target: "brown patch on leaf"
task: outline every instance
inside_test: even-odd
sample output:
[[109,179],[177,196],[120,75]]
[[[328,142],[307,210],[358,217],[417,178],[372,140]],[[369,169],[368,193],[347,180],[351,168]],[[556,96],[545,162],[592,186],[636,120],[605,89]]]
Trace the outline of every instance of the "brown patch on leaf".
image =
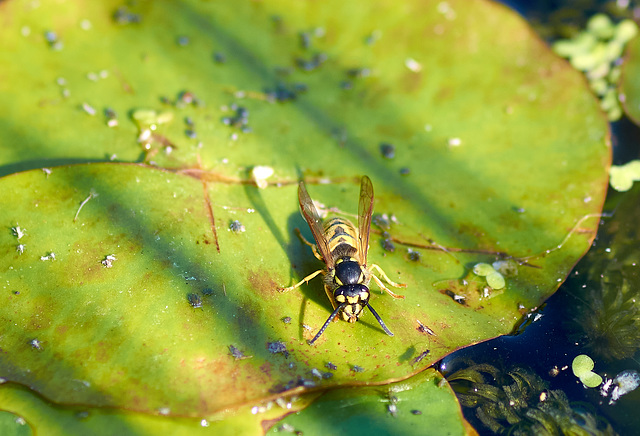
[[250,270],[248,276],[248,280],[252,288],[261,295],[275,295],[279,294],[279,285],[270,275],[266,270],[258,270],[256,271]]

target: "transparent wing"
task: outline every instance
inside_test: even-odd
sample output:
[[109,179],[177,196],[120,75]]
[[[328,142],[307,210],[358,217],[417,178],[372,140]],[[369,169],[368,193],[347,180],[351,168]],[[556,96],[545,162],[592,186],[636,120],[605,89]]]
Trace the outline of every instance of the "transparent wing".
[[333,259],[329,251],[329,247],[324,235],[322,224],[322,221],[305,187],[304,182],[300,182],[298,191],[300,208],[304,218],[309,226],[315,240],[317,248],[324,261],[328,268],[334,268]]
[[363,265],[367,265],[367,254],[369,246],[369,238],[371,221],[373,209],[374,197],[373,184],[367,175],[362,176],[359,202],[358,215],[358,226],[359,248],[360,260]]

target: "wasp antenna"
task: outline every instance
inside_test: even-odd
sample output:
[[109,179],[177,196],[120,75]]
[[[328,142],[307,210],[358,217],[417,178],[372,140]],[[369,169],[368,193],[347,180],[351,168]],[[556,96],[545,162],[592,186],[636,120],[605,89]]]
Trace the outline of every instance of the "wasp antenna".
[[370,310],[385,332],[387,334],[390,336],[394,336],[394,335],[387,327],[378,314],[368,302],[367,306]]
[[333,319],[338,313],[341,310],[347,305],[346,301],[345,303],[340,304],[332,313],[319,331],[312,340],[308,341],[308,344],[311,345],[322,335],[330,323]]

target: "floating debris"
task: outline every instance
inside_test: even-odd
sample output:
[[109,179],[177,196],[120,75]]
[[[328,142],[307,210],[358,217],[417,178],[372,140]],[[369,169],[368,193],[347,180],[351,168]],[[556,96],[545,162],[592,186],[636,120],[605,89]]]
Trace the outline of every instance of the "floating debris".
[[40,350],[42,350],[42,343],[40,340],[33,338],[29,343],[33,349]]
[[308,90],[307,85],[302,83],[296,83],[290,86],[283,83],[279,83],[272,89],[266,89],[265,92],[268,101],[275,102],[275,101],[280,102],[292,101],[296,100],[299,94],[304,93]]
[[274,168],[267,166],[256,166],[251,169],[251,174],[258,188],[265,189],[268,185],[267,178],[271,177],[274,173]]
[[223,117],[222,120],[223,124],[233,127],[239,128],[241,132],[246,133],[250,133],[251,129],[248,125],[249,112],[246,108],[232,104],[230,109],[235,111],[235,115],[231,116]]
[[46,41],[51,49],[57,51],[62,50],[64,46],[57,33],[53,31],[49,30],[44,32],[44,37]]
[[229,230],[233,232],[234,233],[242,233],[246,231],[246,229],[244,225],[239,221],[237,220],[233,220],[229,225]]
[[290,318],[292,317],[287,316],[283,318],[282,317],[282,322],[286,324],[290,324],[292,319]]
[[501,260],[493,262],[492,266],[496,271],[505,276],[517,276],[518,272],[518,263],[512,259],[506,260]]
[[86,112],[88,114],[92,116],[95,116],[97,112],[96,109],[89,104],[85,102],[83,102],[81,106],[82,110]]
[[365,369],[364,368],[357,365],[352,365],[350,369],[352,371],[357,373],[361,373],[365,371]]
[[21,228],[19,225],[15,225],[17,226],[11,228],[11,230],[14,236],[19,240],[24,236],[25,236],[25,229]]
[[40,256],[42,257],[40,258],[42,261],[55,260],[55,254],[54,252],[50,252],[50,253],[44,256]]
[[396,150],[395,146],[389,143],[381,143],[380,146],[380,151],[383,157],[387,159],[393,159],[395,156],[395,150]]
[[115,111],[111,108],[108,107],[104,109],[104,113],[106,120],[107,126],[112,128],[117,126],[118,124],[117,115]]
[[426,333],[433,336],[436,336],[435,332],[427,326],[423,324],[420,320],[416,320],[416,321],[418,324],[417,330],[421,333]]
[[611,395],[611,400],[609,404],[612,404],[619,400],[620,397],[636,389],[640,386],[640,375],[638,371],[632,370],[625,370],[618,374],[613,380],[614,388]]
[[176,103],[176,107],[181,108],[185,107],[188,105],[192,105],[196,107],[204,106],[203,102],[192,92],[187,90],[179,92]]
[[382,237],[383,235],[383,238],[381,242],[382,247],[385,251],[394,252],[396,247],[391,238],[391,237],[388,232],[383,232]]
[[102,265],[107,268],[112,268],[113,266],[113,262],[117,260],[115,256],[116,255],[111,254],[109,255],[107,255],[101,262]]
[[223,64],[226,63],[226,57],[223,53],[219,52],[214,52],[213,57],[214,61],[219,64]]
[[319,53],[314,55],[310,59],[306,59],[300,58],[296,59],[296,64],[298,68],[304,71],[309,72],[315,70],[321,66],[326,62],[328,58],[327,54],[323,53]]
[[408,257],[410,261],[416,262],[420,261],[421,257],[421,253],[418,251],[411,249],[412,248],[407,248]]
[[254,356],[247,356],[241,351],[236,347],[234,345],[230,345],[228,346],[229,350],[229,354],[237,360],[241,360],[253,357]]
[[391,227],[391,220],[388,214],[374,214],[372,220],[373,223],[381,229],[386,231],[390,229]]
[[448,141],[448,145],[451,147],[457,147],[461,145],[462,143],[461,139],[456,137],[452,138],[449,138]]
[[421,71],[422,70],[422,66],[419,62],[412,58],[407,58],[405,61],[405,66],[411,71],[415,73],[417,73]]
[[284,342],[280,341],[277,341],[273,342],[268,342],[267,345],[267,349],[270,353],[275,354],[282,354],[286,357],[288,357],[289,353]]
[[131,13],[126,6],[122,6],[117,9],[114,13],[112,17],[113,21],[118,24],[124,25],[141,22],[142,17],[138,14]]
[[188,301],[190,305],[194,308],[201,308],[202,306],[202,301],[201,297],[197,294],[193,293],[189,293],[187,296]]
[[330,370],[334,370],[333,371],[337,370],[337,366],[334,364],[330,362],[327,362],[324,366]]

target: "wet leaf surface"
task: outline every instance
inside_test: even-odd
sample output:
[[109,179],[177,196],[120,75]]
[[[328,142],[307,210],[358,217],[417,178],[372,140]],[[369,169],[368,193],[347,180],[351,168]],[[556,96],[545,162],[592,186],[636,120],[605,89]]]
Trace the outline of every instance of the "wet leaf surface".
[[[259,404],[287,393],[356,385],[383,384],[408,378],[454,350],[512,331],[522,316],[551,295],[591,244],[606,190],[609,157],[607,123],[578,73],[548,51],[521,19],[501,6],[482,1],[449,3],[446,11],[436,2],[356,6],[352,3],[307,4],[236,2],[142,2],[122,10],[120,2],[41,4],[2,2],[2,73],[0,106],[7,115],[0,122],[1,207],[0,260],[3,271],[0,317],[8,333],[0,337],[2,377],[29,387],[57,403],[193,417]],[[356,324],[333,322],[312,348],[307,344],[332,311],[319,279],[288,293],[278,292],[323,266],[295,236],[295,227],[312,239],[297,206],[297,180],[303,177],[312,198],[352,219],[357,210],[359,181],[362,174],[371,176],[377,198],[374,224],[369,257],[393,279],[407,284],[399,301],[373,288],[372,305],[396,336],[387,337],[369,312]],[[502,290],[489,289],[486,278],[472,273],[474,264],[516,259]]]
[[459,407],[454,394],[444,379],[435,370],[430,369],[406,381],[382,387],[347,388],[332,391],[322,396],[311,406],[300,412],[288,416],[272,428],[269,434],[274,435],[287,431],[294,431],[329,434],[336,433],[358,435],[366,435],[370,434],[383,435],[410,434],[438,435],[447,434],[465,434],[464,421],[459,413]]

